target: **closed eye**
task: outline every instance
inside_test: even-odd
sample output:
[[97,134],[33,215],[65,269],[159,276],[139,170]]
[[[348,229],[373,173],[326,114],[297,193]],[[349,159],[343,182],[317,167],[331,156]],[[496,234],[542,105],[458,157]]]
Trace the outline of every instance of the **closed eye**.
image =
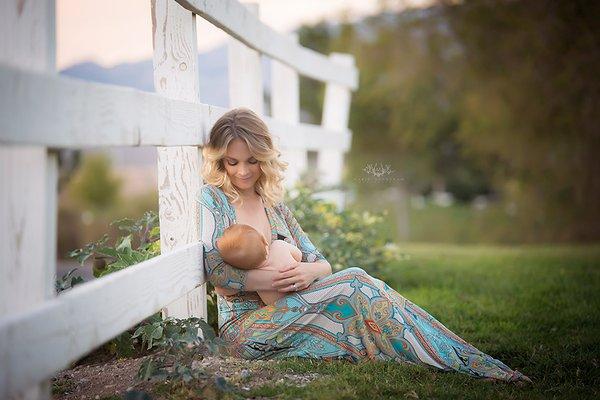
[[[228,161],[228,165],[233,166],[237,165],[237,161],[233,162],[234,161]],[[258,161],[254,159],[255,160],[249,161],[250,164],[254,164],[253,165],[258,163]]]

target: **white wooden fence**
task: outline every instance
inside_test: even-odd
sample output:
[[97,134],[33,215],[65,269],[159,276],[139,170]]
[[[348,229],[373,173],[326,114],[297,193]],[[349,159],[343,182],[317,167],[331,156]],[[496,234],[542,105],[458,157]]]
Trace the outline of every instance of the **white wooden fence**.
[[[325,172],[323,183],[338,183],[341,177],[342,155],[349,149],[351,133],[347,128],[351,91],[357,87],[358,73],[349,54],[333,54],[327,57],[298,45],[297,36],[285,37],[259,21],[257,5],[227,0],[152,0],[155,93],[57,76],[55,69],[55,0],[31,2],[8,0],[0,2],[0,293],[0,398],[49,398],[49,377],[89,352],[158,311],[174,317],[206,316],[205,280],[198,205],[195,199],[200,184],[201,147],[206,143],[211,126],[227,109],[201,103],[198,83],[196,21],[197,14],[231,35],[229,47],[230,107],[246,106],[261,114],[296,172],[306,165],[306,150],[319,151],[319,168]],[[57,296],[54,290],[57,200],[57,148],[79,148],[93,146],[157,146],[161,256],[84,284]],[[321,126],[299,123],[299,73],[326,83],[325,107]],[[260,54],[272,57],[272,117],[264,116]]]

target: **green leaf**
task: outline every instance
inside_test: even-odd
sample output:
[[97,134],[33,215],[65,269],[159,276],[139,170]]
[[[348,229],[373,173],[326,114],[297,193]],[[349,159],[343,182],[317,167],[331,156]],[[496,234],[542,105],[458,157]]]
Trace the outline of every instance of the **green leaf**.
[[151,358],[147,358],[149,359],[144,360],[140,366],[140,367],[137,374],[138,378],[145,381],[151,378],[154,371],[155,371],[155,367],[154,360]]
[[198,322],[199,326],[201,329],[203,334],[203,338],[206,340],[213,340],[216,336],[216,334],[212,326],[208,324],[208,323],[201,319],[199,319]]
[[116,251],[120,252],[128,250],[131,250],[131,242],[132,238],[131,234],[122,238],[121,242],[119,244],[116,249]]
[[97,248],[96,251],[97,254],[105,256],[114,257],[116,258],[118,255],[117,251],[115,249],[108,247],[100,247],[102,248]]

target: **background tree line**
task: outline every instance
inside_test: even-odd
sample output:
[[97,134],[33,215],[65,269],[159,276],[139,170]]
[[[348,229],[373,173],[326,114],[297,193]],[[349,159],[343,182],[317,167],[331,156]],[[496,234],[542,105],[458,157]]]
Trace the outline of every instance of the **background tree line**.
[[[300,44],[323,53],[338,51],[354,53],[360,73],[360,87],[353,97],[350,120],[353,137],[352,150],[348,156],[348,183],[361,174],[365,163],[383,160],[402,175],[401,183],[412,193],[428,194],[434,187],[446,188],[460,201],[468,202],[482,193],[500,204],[513,206],[514,221],[511,225],[515,241],[590,241],[600,239],[600,135],[597,122],[600,92],[598,74],[600,67],[599,3],[581,0],[497,1],[465,1],[454,4],[439,3],[427,9],[406,10],[400,13],[385,12],[355,23],[346,22],[335,26],[324,24],[300,28]],[[324,86],[302,77],[301,106],[319,122]],[[363,183],[356,186],[359,193],[368,193],[381,184]]]

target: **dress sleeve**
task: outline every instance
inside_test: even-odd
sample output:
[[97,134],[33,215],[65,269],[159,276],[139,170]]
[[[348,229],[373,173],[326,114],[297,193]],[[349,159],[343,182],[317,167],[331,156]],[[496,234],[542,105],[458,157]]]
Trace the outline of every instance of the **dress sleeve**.
[[302,262],[328,262],[326,259],[311,241],[308,236],[303,230],[291,211],[285,203],[281,201],[280,205],[280,209],[290,232],[293,238],[298,245],[298,247],[302,253]]
[[218,238],[220,238],[227,226],[227,217],[223,206],[209,186],[205,185],[201,187],[198,200],[201,205],[201,239],[204,249],[204,266],[208,279],[215,287],[219,287],[239,290],[243,290],[247,279],[247,271],[233,267],[225,262],[222,258],[215,244]]

